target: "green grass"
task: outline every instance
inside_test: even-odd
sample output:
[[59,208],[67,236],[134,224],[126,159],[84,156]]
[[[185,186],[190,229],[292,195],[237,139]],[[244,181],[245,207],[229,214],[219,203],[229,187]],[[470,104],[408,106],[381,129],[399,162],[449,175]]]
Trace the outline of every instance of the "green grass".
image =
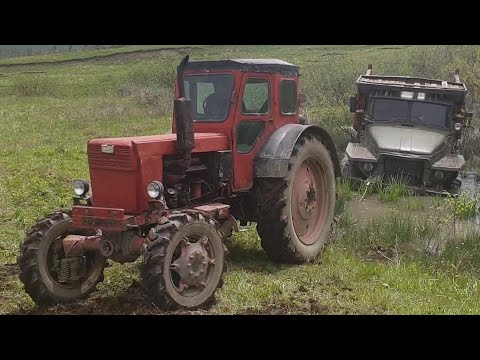
[[[367,64],[374,63],[374,73],[382,73],[449,77],[455,64],[469,87],[471,101],[477,101],[480,72],[471,64],[479,52],[478,46],[437,47],[433,46],[207,46],[190,49],[168,49],[154,58],[92,61],[73,64],[47,64],[53,61],[138,50],[139,48],[111,49],[95,52],[57,54],[6,60],[2,62],[48,62],[39,66],[26,66],[25,70],[43,72],[24,74],[22,68],[0,68],[0,128],[0,277],[0,313],[37,312],[62,313],[66,308],[37,309],[24,291],[16,275],[15,263],[19,244],[36,219],[59,208],[71,206],[72,179],[89,177],[85,143],[92,138],[165,133],[170,128],[171,96],[175,66],[188,51],[193,60],[223,58],[258,57],[279,58],[301,66],[303,90],[308,98],[308,115],[331,133],[341,151],[347,139],[339,126],[351,123],[351,116],[346,106],[357,76],[366,70]],[[407,210],[422,210],[415,200],[400,203],[400,212],[360,224],[348,204],[356,199],[347,183],[340,183],[339,192],[342,204],[336,211],[341,215],[329,245],[314,263],[296,266],[274,264],[262,250],[254,227],[235,235],[236,240],[229,246],[231,252],[223,288],[219,290],[217,303],[207,314],[257,313],[402,314],[480,314],[480,295],[478,288],[477,235],[469,237],[457,247],[448,247],[439,257],[427,256],[421,249],[421,243],[441,237],[435,223],[403,214]],[[123,265],[116,264],[106,271],[106,279],[92,299],[82,303],[82,309],[97,313],[159,313],[146,296],[135,287],[138,276],[137,264]]]
[[411,197],[405,197],[401,199],[401,203],[400,206],[401,206],[408,210],[413,211],[422,211],[425,209],[425,205],[421,200],[419,197],[413,196]]
[[85,59],[89,59],[95,57],[100,57],[124,53],[128,53],[142,51],[151,51],[163,49],[177,49],[188,48],[203,47],[206,45],[135,45],[133,46],[128,46],[112,47],[107,49],[64,52],[53,53],[2,59],[0,61],[0,65],[19,64],[44,63]]
[[408,194],[407,188],[407,184],[400,180],[391,178],[386,185],[382,186],[379,183],[378,190],[379,198],[381,202],[395,202],[404,197]]
[[451,197],[447,199],[447,204],[454,212],[456,216],[460,219],[465,220],[473,218],[479,214],[479,210],[480,202],[478,198],[472,198],[465,193],[463,193],[457,197]]

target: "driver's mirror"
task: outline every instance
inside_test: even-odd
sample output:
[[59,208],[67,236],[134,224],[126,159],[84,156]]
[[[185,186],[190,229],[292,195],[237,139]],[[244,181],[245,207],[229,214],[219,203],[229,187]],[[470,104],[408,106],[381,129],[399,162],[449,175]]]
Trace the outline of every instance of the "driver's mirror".
[[350,112],[355,113],[357,109],[357,100],[355,96],[351,96],[349,99],[349,104]]
[[234,91],[233,91],[230,99],[230,103],[233,104],[236,102],[237,98],[237,93]]

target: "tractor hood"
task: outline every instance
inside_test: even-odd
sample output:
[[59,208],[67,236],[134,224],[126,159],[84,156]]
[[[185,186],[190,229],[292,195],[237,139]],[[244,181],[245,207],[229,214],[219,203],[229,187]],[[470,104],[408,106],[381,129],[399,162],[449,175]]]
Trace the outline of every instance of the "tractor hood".
[[[136,137],[95,139],[88,143],[88,154],[92,192],[92,199],[93,205],[99,207],[124,209],[126,214],[138,214],[147,209],[147,204],[150,199],[147,194],[146,187],[149,182],[163,179],[163,166],[164,156],[177,154],[176,145],[176,134],[168,134],[164,135]],[[229,150],[229,141],[226,135],[215,133],[195,133],[195,147],[191,153],[210,152],[224,150]]]
[[[176,153],[176,134],[167,134],[163,135],[144,136],[136,137],[114,138],[95,139],[88,143],[89,153],[93,150],[97,154],[103,154],[102,157],[107,158],[115,158],[117,153],[118,148],[120,152],[127,152],[126,148],[134,149],[140,158],[155,156],[171,155]],[[229,148],[228,137],[225,135],[217,133],[195,133],[195,147],[192,153],[226,150]]]
[[431,129],[408,127],[396,125],[379,125],[375,124],[367,127],[366,131],[367,135],[367,139],[370,149],[377,154],[387,152],[402,153],[406,153],[414,155],[421,155],[425,156],[432,155],[443,148],[447,139],[451,134],[449,130]]

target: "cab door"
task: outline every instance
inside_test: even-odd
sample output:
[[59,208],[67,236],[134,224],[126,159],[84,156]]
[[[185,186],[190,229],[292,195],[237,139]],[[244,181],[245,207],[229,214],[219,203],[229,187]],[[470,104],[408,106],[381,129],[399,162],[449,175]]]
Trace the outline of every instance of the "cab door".
[[253,168],[255,155],[270,135],[274,130],[273,118],[274,100],[274,93],[273,78],[270,74],[256,73],[243,73],[241,84],[232,136],[233,140],[233,186],[234,190],[249,190],[253,184]]

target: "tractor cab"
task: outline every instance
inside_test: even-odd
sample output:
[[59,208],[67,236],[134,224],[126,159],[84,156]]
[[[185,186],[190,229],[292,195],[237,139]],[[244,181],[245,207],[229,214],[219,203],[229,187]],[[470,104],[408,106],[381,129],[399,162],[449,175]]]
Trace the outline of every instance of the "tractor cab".
[[[247,191],[253,186],[253,166],[255,155],[274,131],[289,123],[299,124],[298,100],[299,86],[298,67],[285,61],[273,59],[235,59],[232,60],[188,62],[185,66],[183,78],[183,88],[177,85],[176,97],[184,96],[189,99],[194,133],[219,133],[227,136],[232,156],[232,189],[236,191]],[[173,132],[177,133],[177,112],[174,113]]]

